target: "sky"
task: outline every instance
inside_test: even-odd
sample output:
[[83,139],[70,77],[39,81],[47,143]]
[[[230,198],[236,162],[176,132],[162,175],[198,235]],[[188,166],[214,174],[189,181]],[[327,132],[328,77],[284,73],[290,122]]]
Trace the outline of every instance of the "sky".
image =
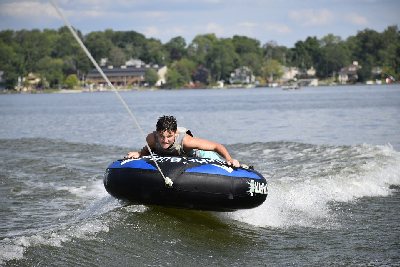
[[[189,45],[195,36],[201,34],[214,33],[219,38],[228,38],[238,35],[257,39],[261,45],[271,41],[290,48],[298,41],[304,41],[307,37],[315,36],[319,39],[329,34],[340,36],[343,40],[367,28],[382,32],[389,26],[396,25],[400,28],[400,0],[264,0],[110,0],[87,0],[83,1],[73,0],[53,0],[59,7],[64,15],[74,27],[84,34],[109,29],[116,31],[135,31],[143,34],[148,38],[157,38],[164,44],[176,36],[182,36]],[[18,1],[0,0],[0,30],[43,29],[57,29],[65,25],[49,1],[41,0],[25,0]]]

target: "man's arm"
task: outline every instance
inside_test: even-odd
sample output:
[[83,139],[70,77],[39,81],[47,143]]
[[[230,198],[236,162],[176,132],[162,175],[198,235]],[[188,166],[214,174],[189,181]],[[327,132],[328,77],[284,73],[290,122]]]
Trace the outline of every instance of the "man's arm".
[[[139,151],[134,151],[128,152],[128,154],[124,157],[127,158],[137,158],[142,157],[148,155],[150,155],[150,153],[147,146],[145,146],[138,152]],[[153,133],[151,133],[146,137],[146,141],[147,143],[150,147],[152,150],[155,146],[155,138]]]
[[199,149],[207,151],[214,151],[216,152],[226,160],[229,165],[232,165],[239,168],[240,164],[237,160],[233,159],[226,148],[221,144],[207,140],[193,137],[186,135],[183,140],[183,145],[184,149]]

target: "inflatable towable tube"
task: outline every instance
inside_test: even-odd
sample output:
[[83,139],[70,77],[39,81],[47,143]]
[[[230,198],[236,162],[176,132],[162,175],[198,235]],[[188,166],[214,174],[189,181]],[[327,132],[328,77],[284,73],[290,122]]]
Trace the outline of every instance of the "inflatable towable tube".
[[266,179],[259,173],[253,169],[241,167],[238,168],[227,166],[226,162],[216,159],[161,156],[154,156],[164,175],[172,179],[173,183],[172,187],[166,186],[163,178],[150,156],[146,156],[138,159],[130,159],[118,160],[109,165],[104,176],[104,185],[108,193],[118,199],[127,200],[135,204],[152,205],[214,211],[234,211],[240,209],[247,209],[256,207],[262,204],[266,199],[268,192]]

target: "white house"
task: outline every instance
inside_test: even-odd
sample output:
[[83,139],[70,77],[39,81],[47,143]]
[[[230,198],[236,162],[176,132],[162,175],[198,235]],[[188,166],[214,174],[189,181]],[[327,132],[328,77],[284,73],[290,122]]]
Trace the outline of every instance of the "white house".
[[285,81],[295,80],[297,75],[299,74],[299,69],[296,67],[283,67],[283,74],[281,78],[282,81],[287,82]]
[[253,84],[255,81],[255,77],[253,74],[253,73],[250,68],[246,66],[242,66],[234,70],[234,72],[232,72],[230,76],[229,81],[232,84]]
[[362,68],[359,66],[357,61],[352,61],[354,62],[350,65],[341,69],[339,73],[338,79],[340,84],[346,84],[350,82],[353,83],[357,81],[358,80],[358,76],[357,71]]

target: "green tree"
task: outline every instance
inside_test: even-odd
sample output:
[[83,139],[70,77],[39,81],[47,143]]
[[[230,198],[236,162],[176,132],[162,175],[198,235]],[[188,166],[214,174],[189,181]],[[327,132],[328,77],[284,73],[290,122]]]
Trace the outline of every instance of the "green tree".
[[[63,71],[65,75],[76,74],[82,78],[83,75],[88,72],[91,67],[91,64],[88,58],[84,52],[67,27],[60,27],[57,32],[51,54],[51,58],[61,58],[63,61]],[[83,37],[80,31],[76,31],[79,37],[83,40]]]
[[3,77],[5,87],[9,89],[13,89],[17,85],[18,77],[21,72],[19,68],[22,60],[20,56],[15,51],[11,41],[10,45],[5,43],[1,37],[0,42],[0,70],[4,72]]
[[54,59],[48,56],[47,56],[43,58],[37,63],[37,71],[43,79],[44,78],[45,78],[51,88],[55,88],[60,87],[62,83],[64,80],[64,75],[62,70],[63,66],[63,60],[58,58]]
[[350,55],[350,51],[345,43],[341,39],[340,37],[329,34],[321,39],[320,43],[321,43],[320,57],[318,61],[315,65],[317,72],[317,76],[321,78],[325,78],[330,76],[334,76],[335,73],[342,68],[350,64],[351,62]]
[[282,77],[283,73],[283,67],[278,60],[272,59],[265,61],[262,68],[262,76],[265,81],[272,82],[279,80]]
[[384,48],[384,44],[380,34],[374,30],[366,29],[358,32],[356,36],[347,38],[349,45],[352,49],[352,57],[360,63],[361,67],[358,71],[359,81],[365,81],[372,78],[372,68],[376,66],[381,64],[379,56],[379,51]]
[[[324,78],[330,76],[353,61],[358,61],[361,68],[358,73],[361,81],[372,78],[371,70],[378,68],[383,70],[383,77],[390,75],[400,79],[400,36],[398,26],[390,26],[381,33],[368,29],[363,30],[343,41],[337,36],[329,34],[319,40],[315,37],[309,37],[302,41],[298,41],[293,48],[280,47],[274,42],[269,42],[261,48],[258,40],[243,36],[233,36],[232,38],[220,39],[213,34],[197,35],[187,47],[184,38],[179,36],[172,39],[164,45],[157,39],[146,39],[144,35],[133,31],[114,31],[109,29],[102,32],[92,32],[84,36],[77,30],[94,57],[98,61],[102,58],[108,58],[110,63],[116,66],[122,65],[125,60],[132,58],[138,58],[149,64],[153,63],[161,65],[168,64],[170,68],[169,79],[169,86],[174,87],[182,86],[192,81],[199,81],[205,84],[222,79],[227,80],[234,69],[241,66],[248,66],[257,75],[265,77],[271,74],[276,77],[279,73],[273,70],[275,65],[295,66],[305,70],[313,66],[317,71],[317,77]],[[64,82],[63,78],[75,73],[80,80],[93,66],[65,26],[57,30],[41,30],[0,31],[0,70],[4,72],[3,76],[8,88],[13,88],[16,84],[18,77],[25,77],[29,72],[39,74],[48,81],[52,87],[60,85]]]
[[200,83],[204,85],[209,85],[211,81],[210,72],[208,69],[201,65],[199,65],[195,70],[192,76],[193,81],[196,83]]
[[229,79],[230,74],[233,70],[235,66],[235,59],[237,59],[237,55],[234,48],[233,44],[230,39],[220,39],[219,41],[215,42],[210,51],[205,58],[207,59],[206,64],[207,67],[211,72],[212,81],[227,80]]
[[123,50],[127,59],[134,58],[142,58],[145,49],[145,45],[147,41],[144,35],[134,31],[114,31],[112,37],[112,43]]
[[[57,58],[61,58],[68,57],[76,53],[81,49],[79,45],[73,36],[68,28],[69,27],[62,27],[60,28],[59,28],[56,34],[53,47],[52,46],[51,56]],[[79,37],[82,38],[82,36]]]
[[170,88],[181,88],[185,83],[185,81],[181,74],[174,68],[172,67],[170,68],[169,68],[167,73],[166,76],[166,83],[165,87]]
[[124,65],[127,59],[123,50],[123,49],[113,45],[109,53],[108,60],[108,64],[117,67]]
[[384,45],[384,49],[379,51],[379,55],[383,68],[383,77],[381,78],[386,78],[390,76],[396,77],[396,81],[400,79],[400,34],[399,30],[397,26],[389,26],[382,34],[382,38]]
[[258,40],[244,36],[240,36],[236,35],[232,37],[232,42],[235,49],[235,52],[239,55],[250,53],[254,53],[259,54],[261,51],[260,47],[260,43]]
[[[192,81],[192,76],[196,68],[196,63],[186,58],[182,58],[181,60],[173,62],[170,66],[170,69],[173,70],[172,76],[174,77],[178,77],[175,87],[181,87],[188,84]],[[175,72],[180,75],[175,75],[175,73],[173,72]]]
[[208,58],[207,60],[208,55],[212,50],[214,46],[214,44],[218,42],[218,40],[215,34],[206,34],[204,35],[197,35],[193,40],[189,46],[188,49],[188,57],[199,65],[206,65]]
[[152,38],[146,41],[144,48],[144,53],[143,53],[140,59],[147,63],[152,63],[162,65],[166,64],[165,63],[166,58],[166,53],[162,44],[159,40]]
[[4,31],[0,31],[0,40],[9,45],[15,44],[15,32],[12,30],[2,30]]
[[252,70],[255,75],[260,75],[261,73],[263,57],[259,54],[253,53],[246,53],[248,54],[243,54],[242,57],[240,66],[247,66]]
[[145,50],[146,38],[143,34],[133,31],[128,31],[126,32],[118,32],[118,35],[114,35],[113,42],[116,46],[123,48],[126,55],[127,59],[134,58],[141,58]]
[[196,68],[196,63],[186,58],[182,58],[182,59],[176,62],[176,68],[181,74],[184,78],[187,83],[192,81],[192,75],[194,72]]
[[187,53],[186,48],[186,42],[184,38],[179,36],[179,37],[172,38],[171,40],[164,45],[165,49],[167,52],[171,61],[179,60],[186,56]]
[[113,46],[113,44],[111,40],[107,37],[105,33],[101,32],[92,32],[85,36],[85,44],[95,60],[100,63],[100,59],[104,58],[108,58],[110,52]]
[[25,30],[22,30],[15,33],[15,42],[19,44],[16,48],[15,52],[20,55],[22,60],[21,65],[21,74],[25,75],[30,72],[35,72],[38,63],[42,58],[51,56],[54,39],[50,33],[55,31],[50,31],[43,33],[38,30],[33,30],[29,31]]
[[232,43],[238,59],[234,67],[248,66],[257,76],[260,72],[262,63],[262,50],[260,46],[260,42],[258,40],[244,36],[235,35],[232,39]]
[[295,47],[292,49],[293,55],[292,53],[293,57],[292,61],[295,66],[300,68],[301,69],[308,69],[312,67],[317,64],[320,57],[320,44],[317,38],[315,37],[307,37],[307,39],[303,42],[304,41],[299,41],[295,43]]
[[291,63],[292,54],[291,56],[291,50],[284,46],[279,46],[276,42],[272,41],[269,42],[263,45],[263,56],[266,60],[270,60],[272,59],[276,60],[283,65],[290,66],[292,66]]
[[72,74],[68,75],[64,82],[64,84],[66,87],[66,88],[70,89],[74,89],[75,87],[79,85],[79,80],[76,74]]
[[145,73],[145,82],[149,84],[150,86],[154,86],[158,80],[159,78],[157,71],[153,69],[149,68]]

